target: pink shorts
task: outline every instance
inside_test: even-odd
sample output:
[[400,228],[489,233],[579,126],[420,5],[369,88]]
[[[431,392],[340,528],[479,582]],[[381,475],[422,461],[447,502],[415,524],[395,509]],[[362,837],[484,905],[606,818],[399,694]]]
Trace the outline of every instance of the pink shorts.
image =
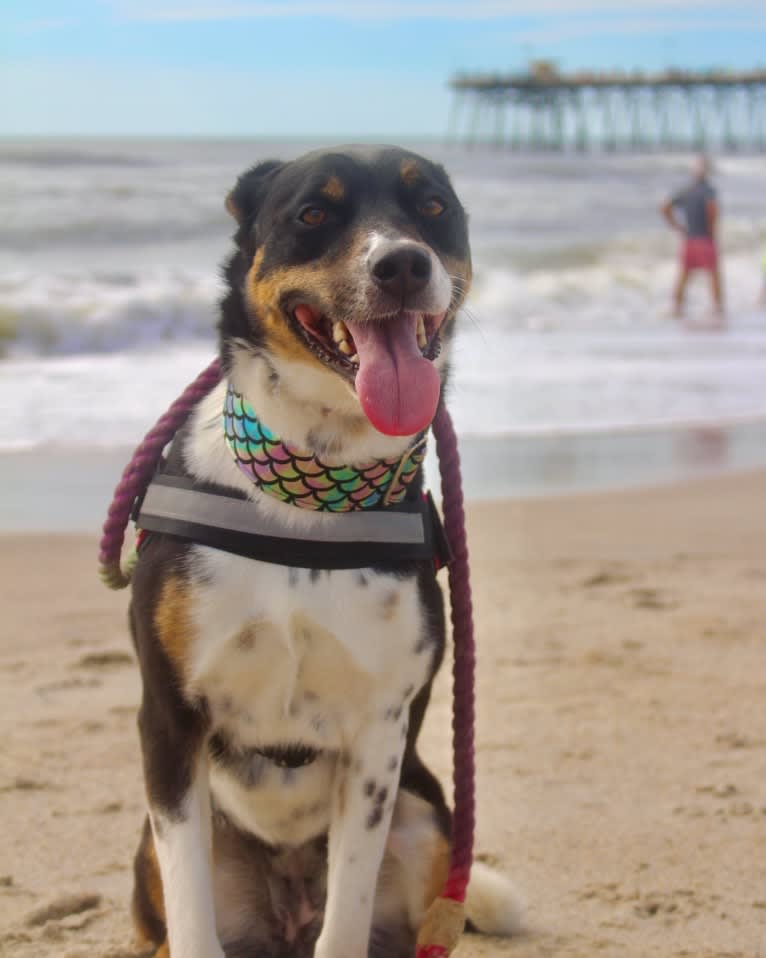
[[717,267],[717,251],[714,241],[707,237],[692,237],[686,239],[683,244],[681,254],[682,266],[689,271],[698,269],[713,270]]

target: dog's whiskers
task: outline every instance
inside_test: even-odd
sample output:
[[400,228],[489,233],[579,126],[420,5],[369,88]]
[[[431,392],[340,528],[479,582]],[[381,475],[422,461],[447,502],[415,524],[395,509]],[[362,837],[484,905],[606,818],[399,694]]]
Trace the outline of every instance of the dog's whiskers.
[[489,343],[483,329],[474,311],[464,303],[458,305],[459,298],[467,292],[468,284],[465,278],[457,275],[448,273],[449,278],[453,282],[454,286],[451,308],[458,307],[459,311],[465,314],[475,327],[481,336],[484,343]]

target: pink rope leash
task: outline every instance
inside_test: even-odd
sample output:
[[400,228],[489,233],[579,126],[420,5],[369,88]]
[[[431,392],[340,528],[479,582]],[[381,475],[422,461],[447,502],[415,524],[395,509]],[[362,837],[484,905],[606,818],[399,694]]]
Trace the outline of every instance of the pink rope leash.
[[[454,649],[453,672],[453,743],[454,813],[449,871],[442,894],[429,909],[418,939],[416,958],[445,958],[454,948],[464,925],[463,906],[471,871],[475,818],[474,795],[474,685],[475,653],[469,568],[460,466],[456,434],[448,411],[442,403],[431,427],[436,438],[442,489],[442,501],[445,530],[454,557],[448,567]],[[130,583],[130,570],[122,568],[121,557],[126,527],[136,498],[142,495],[156,470],[163,450],[187,418],[195,404],[212,390],[221,378],[221,363],[216,359],[185,389],[138,446],[118,483],[104,524],[99,553],[100,577],[110,588],[121,589]]]

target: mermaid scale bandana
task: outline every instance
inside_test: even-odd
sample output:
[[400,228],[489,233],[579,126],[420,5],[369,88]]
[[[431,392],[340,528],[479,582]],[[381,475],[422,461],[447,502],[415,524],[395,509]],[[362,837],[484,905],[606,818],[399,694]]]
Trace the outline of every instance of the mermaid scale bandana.
[[304,454],[276,436],[258,420],[251,405],[229,385],[227,392],[223,416],[226,441],[239,467],[246,476],[260,488],[284,502],[314,511],[348,512],[401,502],[425,457],[425,443],[420,444],[401,459],[374,460],[356,467],[326,464],[311,454]]

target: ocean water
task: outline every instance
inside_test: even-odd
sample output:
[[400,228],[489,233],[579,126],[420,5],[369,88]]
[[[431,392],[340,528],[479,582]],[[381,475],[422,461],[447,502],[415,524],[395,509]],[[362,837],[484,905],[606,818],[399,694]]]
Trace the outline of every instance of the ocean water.
[[[723,211],[724,277],[730,324],[722,334],[707,330],[708,300],[704,276],[692,282],[686,326],[668,319],[669,296],[675,269],[675,239],[656,212],[663,197],[684,183],[689,158],[674,156],[517,156],[489,149],[407,144],[445,163],[470,216],[476,282],[456,342],[451,408],[462,436],[551,435],[673,425],[723,425],[766,417],[766,314],[756,304],[761,284],[760,255],[766,228],[766,159],[728,156],[717,160],[715,176]],[[137,441],[184,386],[214,355],[220,264],[230,251],[231,224],[222,202],[239,173],[261,158],[293,156],[316,144],[221,141],[4,141],[0,141],[0,451],[50,446],[110,448]]]

